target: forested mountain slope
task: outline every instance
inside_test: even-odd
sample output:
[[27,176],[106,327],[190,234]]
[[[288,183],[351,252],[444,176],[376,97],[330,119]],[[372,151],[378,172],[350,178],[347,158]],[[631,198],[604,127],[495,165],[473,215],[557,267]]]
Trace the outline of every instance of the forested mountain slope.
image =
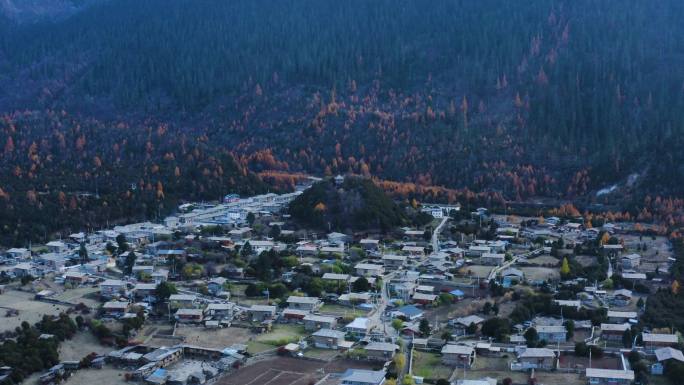
[[[654,4],[635,1],[545,0],[517,1],[491,0],[378,1],[288,0],[193,1],[189,0],[121,0],[98,3],[62,21],[6,28],[0,34],[0,112],[34,110],[43,115],[64,110],[73,123],[97,121],[102,128],[125,124],[131,132],[146,132],[150,119],[164,126],[170,136],[200,139],[207,154],[231,151],[239,155],[242,165],[256,171],[271,169],[331,174],[350,172],[405,182],[495,192],[506,199],[519,200],[541,197],[595,201],[642,201],[647,194],[678,197],[684,194],[683,140],[684,116],[684,3],[676,0],[663,0]],[[5,123],[0,131],[0,141],[18,140]],[[26,153],[0,156],[2,164],[11,166]],[[613,194],[595,196],[598,189],[618,184]],[[14,185],[10,176],[0,181],[1,186]]]
[[74,14],[84,9],[88,6],[98,1],[106,1],[104,0],[0,0],[0,20],[4,18],[4,22],[19,23],[17,24],[45,21],[52,21],[64,18]]
[[25,245],[29,239],[45,241],[55,230],[63,230],[66,235],[75,231],[98,229],[109,223],[159,218],[173,210],[180,201],[220,200],[224,194],[232,192],[248,195],[266,192],[268,189],[261,179],[238,164],[230,152],[207,145],[207,138],[169,132],[163,123],[148,121],[132,127],[124,123],[108,124],[92,119],[85,120],[76,118],[61,111],[20,112],[3,117],[0,121],[2,132],[10,134],[0,150],[0,230],[0,244]]

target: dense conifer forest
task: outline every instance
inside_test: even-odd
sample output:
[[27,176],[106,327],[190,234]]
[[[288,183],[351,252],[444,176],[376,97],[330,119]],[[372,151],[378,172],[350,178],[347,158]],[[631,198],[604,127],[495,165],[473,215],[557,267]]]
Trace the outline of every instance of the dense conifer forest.
[[[669,222],[680,222],[684,184],[683,120],[684,102],[684,2],[669,0],[652,3],[633,1],[547,0],[515,1],[493,0],[376,1],[288,0],[226,1],[156,0],[112,0],[88,2],[67,16],[34,22],[10,21],[0,25],[0,186],[5,205],[37,215],[63,192],[112,193],[118,211],[92,215],[89,224],[131,216],[133,212],[148,216],[170,204],[165,199],[213,198],[234,188],[257,192],[266,189],[252,172],[302,172],[326,175],[353,173],[418,186],[414,191],[433,186],[490,195],[503,202],[537,199],[570,200],[588,205],[606,204],[649,219],[658,209]],[[134,208],[120,202],[120,197],[148,190],[156,203]],[[12,216],[1,225],[16,234]],[[51,166],[62,167],[58,173],[47,172]],[[132,183],[145,187],[130,192]],[[46,225],[47,232],[59,226]]]

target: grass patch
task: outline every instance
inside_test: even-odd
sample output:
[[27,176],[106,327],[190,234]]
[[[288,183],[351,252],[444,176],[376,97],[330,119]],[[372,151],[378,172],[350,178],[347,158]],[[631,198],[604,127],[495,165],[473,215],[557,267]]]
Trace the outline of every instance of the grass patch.
[[263,343],[256,341],[249,341],[247,344],[247,352],[251,354],[255,354],[274,349],[274,346]]
[[331,314],[339,316],[354,318],[359,317],[367,316],[367,312],[360,309],[358,307],[354,309],[352,307],[348,307],[340,305],[330,304],[325,304],[319,309],[320,313]]
[[509,370],[509,358],[499,357],[493,357],[477,356],[471,370],[490,370],[494,371],[498,370],[501,371],[505,371]]
[[258,342],[273,346],[281,346],[290,343],[298,342],[300,338],[306,334],[305,328],[299,325],[279,324],[275,324],[270,332],[259,335],[254,339]]
[[440,378],[448,379],[453,371],[453,368],[446,366],[441,363],[441,356],[436,353],[417,351],[414,350],[413,355],[413,375],[414,375],[429,379],[442,379]]
[[338,351],[331,349],[307,348],[303,353],[305,357],[328,360],[333,358],[340,354]]

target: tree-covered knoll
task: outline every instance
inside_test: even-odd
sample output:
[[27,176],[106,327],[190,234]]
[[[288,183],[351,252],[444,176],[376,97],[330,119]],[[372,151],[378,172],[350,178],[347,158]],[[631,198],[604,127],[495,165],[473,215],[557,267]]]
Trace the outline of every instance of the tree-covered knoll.
[[294,219],[306,225],[325,230],[335,230],[339,231],[376,229],[389,230],[406,222],[407,216],[401,208],[370,180],[365,178],[347,177],[342,184],[338,186],[333,179],[330,179],[317,183],[294,200],[289,207],[289,211]]

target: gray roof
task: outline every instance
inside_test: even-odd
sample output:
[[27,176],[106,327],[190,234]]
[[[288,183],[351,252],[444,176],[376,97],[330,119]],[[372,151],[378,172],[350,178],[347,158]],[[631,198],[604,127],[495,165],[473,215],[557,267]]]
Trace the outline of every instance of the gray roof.
[[197,300],[197,296],[193,295],[183,294],[173,294],[169,297],[169,301],[193,301]]
[[343,280],[345,281],[349,279],[351,277],[347,274],[346,274],[326,273],[325,273],[322,278],[322,279],[331,280]]
[[322,316],[310,314],[304,317],[304,321],[322,322],[326,322],[331,323],[335,321],[335,318],[330,316]]
[[608,311],[607,316],[610,318],[626,318],[624,319],[633,318],[637,318],[637,315],[638,316],[636,312],[628,311]]
[[664,360],[674,359],[681,362],[684,362],[684,354],[679,350],[669,347],[657,349],[656,348],[655,353],[656,357],[659,362],[666,361]]
[[549,325],[551,326],[543,325],[539,325],[541,326],[536,326],[535,329],[538,333],[566,333],[567,331],[566,327],[561,325]]
[[339,339],[343,339],[345,335],[345,333],[341,331],[329,329],[321,329],[312,334],[312,336],[316,337],[335,338]]
[[276,311],[276,306],[264,305],[252,305],[249,310],[250,311],[255,312],[253,311],[262,312],[271,312],[275,313]]
[[472,354],[474,349],[473,348],[469,346],[459,345],[447,344],[442,347],[441,353],[444,354],[453,354],[466,355],[470,355]]
[[461,317],[454,320],[455,323],[460,324],[466,326],[468,326],[473,323],[478,324],[484,322],[484,319],[476,315],[468,315],[470,316]]
[[642,333],[642,340],[645,342],[652,342],[673,343],[677,343],[678,339],[677,335],[673,334],[667,334],[647,333]]
[[555,354],[553,350],[546,348],[527,348],[517,356],[520,358],[527,358],[548,357],[555,357]]
[[378,384],[382,382],[385,377],[385,371],[376,371],[360,369],[348,369],[341,377],[344,382],[355,383],[363,383]]
[[178,351],[180,349],[176,348],[160,348],[148,353],[143,356],[144,359],[150,362],[155,362],[165,358],[165,357]]
[[586,378],[597,378],[618,379],[622,379],[630,381],[634,380],[635,376],[633,370],[622,370],[604,369],[590,368],[586,368]]
[[374,351],[389,351],[393,352],[399,349],[399,346],[395,344],[383,342],[372,342],[367,345],[365,349],[367,350]]
[[203,314],[203,310],[201,309],[194,309],[180,308],[175,314],[179,316],[184,315],[190,315],[199,316]]
[[307,297],[293,296],[289,296],[287,300],[288,303],[293,303],[312,304],[316,304],[320,302],[320,299],[317,297]]

